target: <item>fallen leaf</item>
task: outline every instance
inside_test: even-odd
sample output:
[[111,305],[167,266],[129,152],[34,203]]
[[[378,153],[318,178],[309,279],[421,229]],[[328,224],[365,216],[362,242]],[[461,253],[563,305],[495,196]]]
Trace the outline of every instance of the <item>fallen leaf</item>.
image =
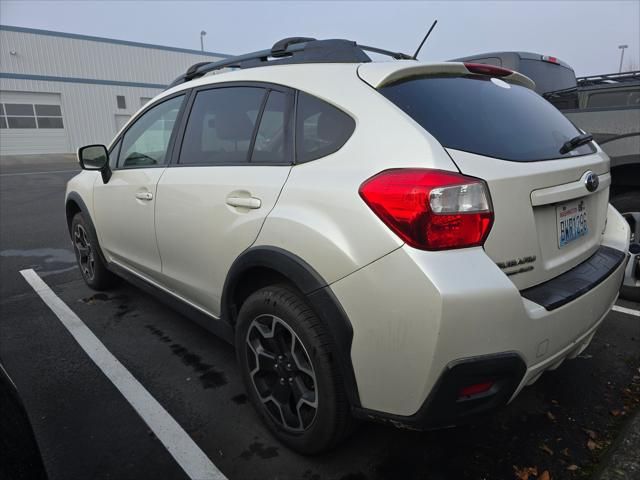
[[592,440],[596,440],[597,438],[597,434],[595,431],[588,429],[583,429],[583,430]]
[[573,464],[571,466],[570,464],[567,468],[568,471],[575,471],[579,469],[579,467],[577,465]]
[[590,438],[587,442],[587,445],[588,449],[592,451],[596,449],[600,448],[600,445],[591,439]]
[[523,467],[521,468],[513,465],[514,473],[517,480],[528,480],[531,475],[537,477],[538,475],[537,467]]
[[555,414],[554,416],[551,412],[547,412],[547,416],[550,420],[555,421],[556,419]]
[[561,452],[564,456],[569,457],[570,457],[569,449],[568,448],[564,448]]
[[546,470],[542,472],[542,473],[538,479],[539,480],[551,480],[551,477],[548,471]]
[[551,400],[552,404],[557,405],[560,403],[556,400]]
[[543,451],[552,456],[554,455],[554,452],[545,444],[543,444],[539,446],[539,449]]
[[611,411],[610,414],[615,417],[620,416],[622,414],[621,410],[617,409],[615,409]]

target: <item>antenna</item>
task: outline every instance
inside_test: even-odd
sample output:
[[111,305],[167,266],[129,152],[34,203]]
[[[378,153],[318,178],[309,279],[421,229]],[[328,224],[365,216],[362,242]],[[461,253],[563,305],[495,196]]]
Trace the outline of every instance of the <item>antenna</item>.
[[436,18],[427,33],[418,47],[412,58],[417,61],[418,52],[419,53],[425,42],[433,30],[437,23],[437,19]]

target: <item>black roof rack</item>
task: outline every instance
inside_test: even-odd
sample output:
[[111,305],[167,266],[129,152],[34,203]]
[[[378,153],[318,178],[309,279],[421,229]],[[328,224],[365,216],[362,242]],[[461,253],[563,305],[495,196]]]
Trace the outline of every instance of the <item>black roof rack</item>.
[[579,86],[604,85],[612,85],[640,81],[640,71],[630,71],[626,72],[609,74],[580,77],[576,79]]
[[547,98],[562,97],[560,96],[571,94],[579,89],[585,89],[592,87],[599,89],[609,87],[623,87],[640,83],[640,71],[632,71],[627,72],[581,77],[576,78],[577,86],[544,93],[542,97]]
[[268,65],[312,63],[356,63],[371,62],[370,57],[364,52],[370,52],[389,56],[395,59],[414,59],[410,55],[358,44],[354,41],[338,39],[319,40],[307,37],[289,37],[276,42],[271,49],[259,51],[228,58],[217,62],[200,62],[189,67],[185,73],[174,80],[168,88],[193,80],[213,71],[225,68],[250,68]]

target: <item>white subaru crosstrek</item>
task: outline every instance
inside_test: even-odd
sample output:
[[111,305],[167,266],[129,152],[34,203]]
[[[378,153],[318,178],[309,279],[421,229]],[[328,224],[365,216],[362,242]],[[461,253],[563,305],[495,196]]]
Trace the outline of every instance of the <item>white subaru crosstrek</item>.
[[[347,435],[354,418],[375,420],[405,428],[426,429],[453,425],[508,403],[524,387],[585,349],[617,297],[625,269],[630,232],[626,221],[609,204],[609,157],[550,104],[536,94],[529,78],[497,66],[457,63],[430,64],[344,40],[294,38],[278,42],[273,49],[192,67],[132,118],[108,147],[93,144],[78,151],[82,172],[67,183],[66,217],[82,275],[90,288],[106,289],[118,275],[143,285],[189,311],[207,327],[234,344],[249,398],[275,436],[298,452],[315,453],[331,447]],[[389,54],[398,60],[372,63],[366,51]]]

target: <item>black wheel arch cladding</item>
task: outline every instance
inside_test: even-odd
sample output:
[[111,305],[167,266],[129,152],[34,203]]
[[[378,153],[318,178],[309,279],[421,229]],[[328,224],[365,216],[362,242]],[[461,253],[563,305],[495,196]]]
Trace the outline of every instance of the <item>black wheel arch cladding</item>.
[[[85,222],[87,227],[91,230],[91,233],[96,240],[98,239],[97,233],[91,217],[85,203],[79,194],[75,192],[71,192],[67,197],[65,204],[65,208],[67,220],[68,230],[71,238],[72,234],[71,229],[74,216],[78,213],[81,213]],[[96,249],[99,256],[104,265],[109,265],[98,242],[97,249]]]
[[353,336],[352,326],[346,314],[325,280],[307,263],[297,256],[281,248],[270,246],[261,246],[248,249],[235,260],[228,273],[223,289],[221,305],[221,318],[234,326],[241,305],[237,304],[237,294],[243,281],[251,271],[261,270],[272,272],[290,283],[299,290],[316,314],[327,326],[332,336],[336,349],[336,361],[342,377],[349,401],[352,407],[360,407],[360,402],[351,357],[351,347]]

